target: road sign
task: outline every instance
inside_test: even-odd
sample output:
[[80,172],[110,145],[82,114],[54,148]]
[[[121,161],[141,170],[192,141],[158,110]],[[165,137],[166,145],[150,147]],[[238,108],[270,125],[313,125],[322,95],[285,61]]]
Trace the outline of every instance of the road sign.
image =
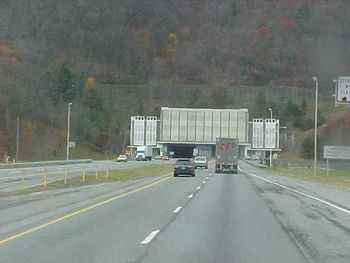
[[264,147],[264,120],[262,119],[253,119],[253,125],[252,144],[252,148],[259,149],[265,148]]
[[279,120],[277,119],[253,119],[252,145],[252,149],[275,149],[279,148]]
[[265,148],[270,149],[276,148],[276,120],[274,119],[266,119],[265,122]]
[[69,144],[69,148],[75,148],[75,144],[76,145],[74,141],[70,141]]
[[346,160],[350,159],[350,147],[344,146],[324,146],[324,159],[341,159]]
[[338,104],[350,104],[350,77],[346,77],[342,76],[344,77],[338,77],[335,82],[336,83],[335,102]]
[[131,137],[129,138],[132,138],[131,144],[136,146],[140,146],[145,145],[145,117],[143,116],[131,116]]
[[156,140],[157,142],[157,117],[153,116],[148,116],[147,115],[145,124],[146,126],[146,135],[145,133],[146,141],[146,145],[151,145],[155,146],[157,144]]

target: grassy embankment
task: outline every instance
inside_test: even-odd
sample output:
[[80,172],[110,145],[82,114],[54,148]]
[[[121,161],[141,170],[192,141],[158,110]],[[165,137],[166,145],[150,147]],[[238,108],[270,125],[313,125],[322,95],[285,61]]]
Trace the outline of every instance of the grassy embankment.
[[350,171],[342,171],[330,169],[327,176],[326,169],[317,169],[317,176],[314,176],[314,170],[310,168],[295,168],[277,167],[274,168],[268,168],[271,172],[291,177],[309,181],[321,183],[338,187],[350,190]]

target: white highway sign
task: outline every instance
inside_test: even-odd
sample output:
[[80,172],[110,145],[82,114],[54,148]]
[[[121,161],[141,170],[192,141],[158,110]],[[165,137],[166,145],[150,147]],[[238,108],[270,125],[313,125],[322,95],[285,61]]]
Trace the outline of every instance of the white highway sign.
[[279,146],[279,120],[277,119],[253,119],[252,140],[252,149],[277,149]]
[[345,104],[350,104],[350,77],[338,77],[336,81],[336,103]]
[[265,148],[272,149],[272,148],[276,148],[276,120],[274,119],[266,119],[265,122]]
[[253,131],[252,144],[252,148],[259,149],[265,148],[264,147],[264,120],[262,119],[253,119]]
[[344,146],[324,146],[324,159],[349,159],[350,161],[350,147]]

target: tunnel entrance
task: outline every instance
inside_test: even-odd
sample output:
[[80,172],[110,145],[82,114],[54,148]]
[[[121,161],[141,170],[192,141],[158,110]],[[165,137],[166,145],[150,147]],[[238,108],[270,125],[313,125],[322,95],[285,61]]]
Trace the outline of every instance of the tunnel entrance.
[[192,158],[193,156],[193,150],[195,147],[195,145],[181,144],[171,144],[173,145],[168,145],[168,152],[174,152],[174,158]]

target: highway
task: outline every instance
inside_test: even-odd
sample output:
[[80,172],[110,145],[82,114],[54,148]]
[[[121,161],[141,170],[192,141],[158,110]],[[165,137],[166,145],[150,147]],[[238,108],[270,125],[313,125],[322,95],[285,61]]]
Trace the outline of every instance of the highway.
[[350,263],[350,192],[317,184],[271,174],[251,166],[245,162],[241,162],[239,175],[213,173],[212,167],[207,170],[198,170],[195,177],[173,177],[169,175],[126,182],[118,182],[71,189],[64,189],[25,195],[0,197],[0,262],[20,263],[69,262],[113,262],[117,263],[136,262],[239,262],[269,263],[278,262],[325,262]]
[[[143,162],[131,161],[119,163],[110,159],[105,161],[94,161],[90,163],[75,164],[63,165],[50,165],[46,166],[22,168],[0,169],[0,192],[6,192],[19,190],[23,188],[27,188],[32,187],[38,185],[42,185],[44,181],[44,175],[46,171],[48,178],[48,182],[52,182],[62,180],[64,179],[65,172],[67,172],[68,179],[69,178],[83,175],[82,174],[83,169],[87,172],[95,172],[96,170],[101,173],[103,173],[107,170],[132,168],[154,164],[154,161],[150,162]],[[22,176],[24,177],[24,185],[21,184]]]

